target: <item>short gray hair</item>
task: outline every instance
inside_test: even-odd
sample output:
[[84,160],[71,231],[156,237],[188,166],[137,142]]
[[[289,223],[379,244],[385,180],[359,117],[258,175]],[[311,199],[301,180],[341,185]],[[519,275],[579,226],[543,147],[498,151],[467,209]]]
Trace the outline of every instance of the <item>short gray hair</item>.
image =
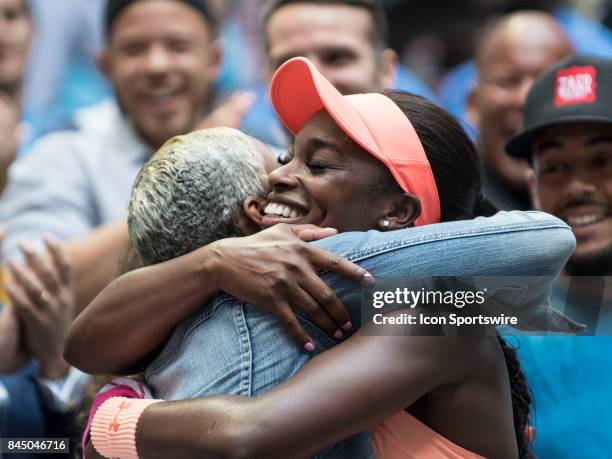
[[163,145],[147,162],[136,178],[131,194],[128,211],[128,231],[134,248],[145,265],[157,263],[185,254],[218,239],[242,235],[235,222],[242,212],[242,204],[248,196],[264,196],[267,190],[267,176],[262,155],[256,148],[251,138],[237,130],[228,128],[211,128],[172,138]]

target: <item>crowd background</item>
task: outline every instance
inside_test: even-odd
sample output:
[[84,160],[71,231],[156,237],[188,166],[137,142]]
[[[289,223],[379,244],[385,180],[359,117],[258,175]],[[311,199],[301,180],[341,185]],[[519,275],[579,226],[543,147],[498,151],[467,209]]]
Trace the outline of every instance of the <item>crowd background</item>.
[[[489,25],[504,15],[518,10],[535,9],[553,13],[569,35],[577,52],[612,57],[612,5],[604,0],[462,0],[450,2],[442,0],[384,0],[384,6],[389,18],[389,45],[399,54],[402,66],[399,70],[397,86],[428,97],[471,125],[466,115],[466,94],[476,82],[476,72],[472,58],[478,43]],[[21,151],[26,151],[30,142],[44,133],[73,125],[78,109],[90,106],[112,95],[111,87],[98,70],[96,58],[106,41],[102,18],[106,0],[63,0],[59,2],[31,0],[36,31],[30,56],[24,92],[24,115],[30,127]],[[266,56],[260,16],[267,0],[216,0],[210,2],[223,20],[221,38],[224,48],[222,70],[216,84],[218,102],[237,90],[254,91],[258,96],[253,108],[243,119],[243,127],[270,143],[280,143],[274,133],[262,128],[274,114],[267,100]]]
[[[19,98],[11,101],[10,86],[0,86],[0,162],[3,187],[8,180],[8,187],[0,203],[0,219],[8,234],[3,249],[3,262],[9,261],[2,274],[26,285],[35,274],[44,279],[50,262],[56,270],[52,299],[47,287],[32,295],[42,304],[53,302],[56,311],[33,326],[19,313],[16,319],[0,309],[0,338],[15,334],[28,350],[25,369],[4,368],[0,350],[0,388],[0,436],[78,437],[72,418],[90,383],[89,377],[58,359],[64,334],[75,313],[82,309],[111,277],[102,279],[122,256],[108,257],[109,249],[127,242],[125,224],[114,220],[123,213],[131,180],[157,142],[133,137],[113,123],[125,124],[115,107],[113,86],[101,73],[98,59],[109,37],[104,20],[107,0],[29,0],[33,34]],[[480,129],[476,124],[469,98],[483,83],[485,44],[492,42],[491,26],[515,11],[536,10],[552,14],[568,38],[559,35],[555,25],[542,22],[560,44],[557,57],[537,69],[541,70],[572,52],[612,59],[612,1],[600,0],[384,0],[383,5],[389,19],[389,45],[400,58],[390,86],[425,96],[458,117],[472,139],[478,142],[490,178],[487,191],[505,209],[528,209],[532,207],[524,185],[513,188],[512,177],[497,177],[493,151],[520,130],[512,121],[511,127],[490,125],[484,133],[485,120],[504,119],[502,111],[480,112]],[[190,128],[230,124],[258,138],[279,152],[287,147],[288,137],[276,118],[268,97],[269,72],[266,44],[261,24],[266,0],[208,0],[210,11],[220,20],[219,37],[224,53],[212,93],[206,94],[207,120]],[[52,144],[57,150],[72,144],[65,131],[112,137],[109,150],[94,153],[100,157],[82,168],[89,175],[77,176],[81,170],[56,166],[63,179],[48,189],[44,181],[54,170],[34,160],[30,152],[54,154]],[[103,216],[82,226],[58,216],[63,207],[37,208],[39,195],[26,202],[24,189],[36,195],[37,187],[63,199],[79,201],[73,190],[84,193],[82,204],[95,193],[95,210]],[[67,247],[52,238],[24,245],[17,228],[26,221],[20,207],[34,212],[26,224],[68,241],[92,234],[87,251],[77,243]],[[19,0],[0,0],[0,64],[7,53],[10,28]],[[522,111],[526,96],[523,79],[532,84],[535,75],[519,75],[504,88],[521,92],[518,108]],[[117,169],[100,167],[105,160],[110,165],[123,147],[134,146],[134,156],[116,161]],[[9,305],[7,294],[13,299],[30,293],[25,286],[22,291],[2,292],[2,302]],[[577,357],[599,361],[599,344]],[[47,228],[38,217],[46,212],[51,224]],[[78,285],[71,291],[69,265]],[[502,140],[485,137],[497,130]],[[43,261],[35,250],[44,250],[48,261]],[[558,352],[539,348],[534,355]],[[518,173],[523,174],[526,167],[524,160]],[[16,263],[26,261],[29,271]],[[99,275],[90,275],[92,264]],[[89,143],[86,149],[100,146]],[[16,149],[9,144],[15,138]]]

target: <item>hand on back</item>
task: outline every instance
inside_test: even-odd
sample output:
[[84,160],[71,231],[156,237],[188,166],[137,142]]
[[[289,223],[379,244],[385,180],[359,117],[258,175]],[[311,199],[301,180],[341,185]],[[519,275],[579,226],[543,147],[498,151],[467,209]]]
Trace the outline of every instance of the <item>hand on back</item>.
[[330,228],[320,228],[313,225],[292,225],[280,224],[251,236],[227,239],[213,243],[210,247],[219,263],[215,270],[219,289],[233,295],[243,301],[263,307],[275,315],[297,342],[308,350],[312,350],[312,340],[298,321],[293,308],[301,309],[325,332],[338,339],[342,336],[341,330],[351,329],[350,317],[345,307],[318,274],[322,271],[333,271],[358,283],[374,283],[373,279],[365,270],[343,258],[307,243],[336,234],[337,230]]

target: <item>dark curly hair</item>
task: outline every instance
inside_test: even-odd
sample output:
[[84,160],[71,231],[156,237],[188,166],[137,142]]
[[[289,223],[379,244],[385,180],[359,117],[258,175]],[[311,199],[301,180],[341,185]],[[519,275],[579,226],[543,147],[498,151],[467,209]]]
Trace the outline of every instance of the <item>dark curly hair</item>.
[[[496,208],[483,194],[481,187],[481,172],[479,158],[476,148],[459,123],[446,111],[422,97],[399,91],[383,91],[403,112],[411,122],[422,144],[431,166],[440,198],[442,221],[449,221],[473,218],[477,216],[490,216],[497,212]],[[531,448],[531,440],[528,436],[532,400],[526,379],[515,351],[502,337],[498,336],[499,343],[503,351],[509,376],[516,438],[520,459],[534,458]]]

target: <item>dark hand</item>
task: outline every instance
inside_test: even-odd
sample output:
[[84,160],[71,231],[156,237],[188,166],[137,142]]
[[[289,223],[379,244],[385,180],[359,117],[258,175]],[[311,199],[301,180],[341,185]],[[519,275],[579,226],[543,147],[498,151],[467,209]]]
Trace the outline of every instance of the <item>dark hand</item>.
[[292,306],[302,310],[325,332],[338,339],[342,336],[341,329],[351,329],[350,317],[345,307],[330,288],[317,275],[318,270],[333,271],[358,283],[372,284],[374,280],[364,269],[332,253],[306,243],[336,234],[336,229],[317,227],[313,225],[291,225],[280,224],[251,236],[227,239],[213,243],[209,247],[217,263],[215,267],[218,288],[243,301],[263,307],[273,313],[301,346],[310,351],[314,349],[311,338],[299,323]]
[[64,343],[69,325],[74,317],[75,306],[70,277],[70,266],[60,242],[46,238],[46,254],[37,253],[28,245],[22,244],[21,249],[26,259],[26,266],[21,266],[11,262],[6,265],[12,277],[7,284],[7,292],[22,325],[27,349],[38,360],[42,377],[57,379],[64,376],[69,367],[62,357]]

